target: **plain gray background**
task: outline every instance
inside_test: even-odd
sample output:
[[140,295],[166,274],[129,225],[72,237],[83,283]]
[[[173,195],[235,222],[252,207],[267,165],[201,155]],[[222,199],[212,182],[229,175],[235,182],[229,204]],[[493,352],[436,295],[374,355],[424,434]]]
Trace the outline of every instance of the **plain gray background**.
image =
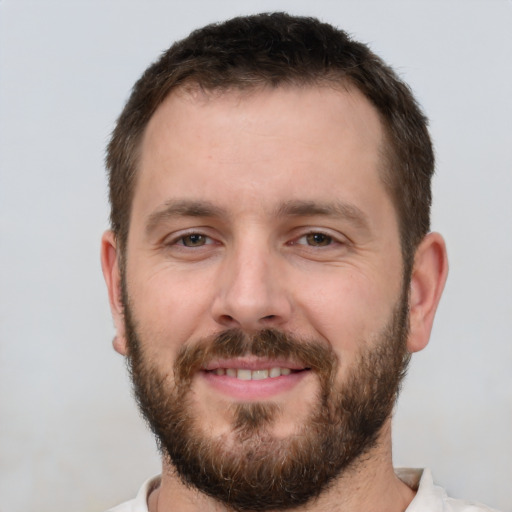
[[143,69],[174,41],[200,25],[245,13],[278,10],[317,16],[349,31],[385,58],[409,82],[429,116],[438,159],[432,226],[446,236],[452,268],[429,348],[415,356],[395,417],[395,465],[428,466],[452,495],[481,501],[507,512],[512,512],[512,7],[510,0],[411,1],[196,1],[48,1],[0,0],[0,507],[0,512],[97,512],[133,496],[144,479],[159,471],[157,453],[132,401],[123,360],[110,349],[113,329],[99,263],[99,241],[108,219],[106,183],[103,165],[105,143],[132,85]]

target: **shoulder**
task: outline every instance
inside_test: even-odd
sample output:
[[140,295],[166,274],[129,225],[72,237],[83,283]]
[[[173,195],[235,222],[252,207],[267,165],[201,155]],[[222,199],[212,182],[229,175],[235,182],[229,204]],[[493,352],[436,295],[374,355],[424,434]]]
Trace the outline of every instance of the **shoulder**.
[[106,511],[107,512],[148,512],[147,500],[149,495],[154,489],[160,485],[160,476],[156,476],[145,481],[139,490],[136,496],[133,500],[128,501]]
[[417,491],[416,495],[405,512],[497,512],[497,511],[481,504],[469,501],[456,499],[449,497],[444,489],[434,484],[433,478],[429,469],[420,470],[414,469],[398,469],[396,472],[400,479],[412,488]]

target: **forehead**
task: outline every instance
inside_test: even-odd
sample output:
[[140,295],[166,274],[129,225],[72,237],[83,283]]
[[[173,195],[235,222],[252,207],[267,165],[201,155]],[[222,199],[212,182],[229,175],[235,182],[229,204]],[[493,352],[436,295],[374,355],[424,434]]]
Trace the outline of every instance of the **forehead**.
[[[377,111],[360,91],[349,83],[326,83],[310,86],[249,87],[245,89],[232,88],[216,90],[204,90],[194,84],[179,87],[171,92],[157,109],[148,123],[142,141],[143,146],[166,132],[169,136],[172,131],[172,122],[180,123],[180,129],[188,127],[198,134],[201,129],[212,130],[215,125],[225,128],[219,135],[226,132],[234,122],[240,123],[246,131],[257,127],[258,123],[264,124],[264,130],[267,136],[292,134],[298,136],[306,134],[313,138],[317,132],[323,137],[328,136],[326,132],[321,133],[323,128],[327,127],[333,138],[341,134],[347,140],[350,134],[360,137],[360,142],[370,147],[376,145],[380,146],[383,135],[383,128]],[[337,143],[343,142],[338,138]]]
[[379,171],[383,161],[383,130],[377,111],[356,88],[335,88],[328,86],[290,87],[205,92],[197,88],[174,90],[158,108],[148,124],[141,145],[138,180],[134,198],[134,209],[138,205],[145,209],[166,201],[169,195],[185,197],[203,195],[210,202],[232,200],[232,194],[260,197],[259,207],[263,209],[272,202],[292,199],[317,201],[320,196],[339,195],[351,191],[357,194],[370,186],[384,190]]

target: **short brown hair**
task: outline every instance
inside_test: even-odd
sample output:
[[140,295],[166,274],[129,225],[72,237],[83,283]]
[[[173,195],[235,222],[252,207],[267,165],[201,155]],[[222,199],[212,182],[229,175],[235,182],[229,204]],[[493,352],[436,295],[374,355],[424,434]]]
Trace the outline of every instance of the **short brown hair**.
[[353,40],[344,32],[314,18],[291,16],[282,12],[235,18],[219,24],[212,24],[193,32],[186,38],[176,43],[148,68],[134,86],[130,97],[118,120],[108,147],[106,163],[109,173],[111,225],[123,255],[127,240],[142,135],[153,113],[171,91],[190,82],[205,90],[242,89],[261,86],[277,87],[283,85],[311,86],[324,84],[353,86],[363,93],[379,113],[386,136],[386,142],[383,180],[391,196],[397,211],[406,272],[410,270],[415,249],[430,227],[431,179],[434,169],[434,157],[426,119],[407,85],[398,78],[394,71],[365,45]]

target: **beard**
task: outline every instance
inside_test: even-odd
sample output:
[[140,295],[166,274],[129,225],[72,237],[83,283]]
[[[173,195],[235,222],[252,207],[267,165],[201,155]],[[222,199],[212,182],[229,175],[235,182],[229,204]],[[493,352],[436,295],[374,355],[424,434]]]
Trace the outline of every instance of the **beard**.
[[[163,369],[144,353],[144,346],[152,341],[141,339],[125,292],[125,321],[129,355],[128,363],[139,408],[154,433],[163,456],[185,485],[197,489],[235,511],[258,511],[285,510],[303,505],[317,497],[340,477],[360,466],[377,443],[384,424],[391,415],[410,356],[406,348],[408,329],[408,312],[407,297],[404,292],[386,326],[371,339],[362,341],[360,354],[339,383],[336,379],[339,362],[335,353],[324,341],[300,339],[275,329],[267,329],[250,336],[239,330],[227,330],[216,336],[184,345],[180,350],[171,371]],[[230,434],[213,436],[205,430],[191,388],[193,376],[215,357],[231,358],[250,355],[272,359],[284,358],[298,362],[318,377],[319,390],[316,402],[305,421],[301,421],[293,435],[280,439],[273,435],[269,428],[281,413],[280,407],[271,401],[234,403],[230,411],[232,419]]]

